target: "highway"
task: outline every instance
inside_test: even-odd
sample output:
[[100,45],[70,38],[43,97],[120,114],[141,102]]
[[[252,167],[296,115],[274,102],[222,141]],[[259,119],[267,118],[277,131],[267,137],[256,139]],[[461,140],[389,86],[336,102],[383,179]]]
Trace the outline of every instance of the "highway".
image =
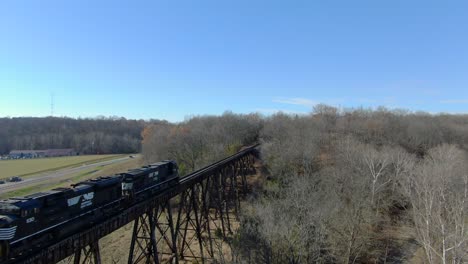
[[49,181],[64,179],[68,176],[73,175],[80,172],[99,167],[113,164],[122,162],[131,159],[128,156],[105,161],[94,163],[86,164],[76,167],[71,167],[45,173],[39,174],[35,176],[27,178],[22,181],[18,182],[8,182],[0,185],[0,194],[6,192],[39,184]]

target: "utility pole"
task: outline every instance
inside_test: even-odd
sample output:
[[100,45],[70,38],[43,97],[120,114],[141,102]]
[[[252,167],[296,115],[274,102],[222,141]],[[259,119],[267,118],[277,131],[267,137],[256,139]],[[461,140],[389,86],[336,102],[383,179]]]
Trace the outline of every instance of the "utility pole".
[[52,92],[50,96],[51,96],[51,101],[50,105],[51,115],[53,118],[54,114],[54,93]]

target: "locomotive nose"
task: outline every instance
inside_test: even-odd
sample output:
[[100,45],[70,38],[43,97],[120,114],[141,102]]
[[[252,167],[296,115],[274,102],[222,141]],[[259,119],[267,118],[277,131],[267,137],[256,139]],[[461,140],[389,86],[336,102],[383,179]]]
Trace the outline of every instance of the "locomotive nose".
[[10,220],[9,222],[8,219],[8,218],[0,215],[0,261],[2,262],[7,260],[9,252],[9,245],[7,240],[6,239],[2,239],[3,234],[3,230],[4,230],[9,227]]
[[4,240],[8,240],[12,239],[15,235],[17,226],[12,226],[11,224],[13,220],[13,219],[8,216],[0,215],[0,241]]
[[9,221],[5,218],[7,217],[1,216],[0,217],[0,228],[8,227],[9,223]]

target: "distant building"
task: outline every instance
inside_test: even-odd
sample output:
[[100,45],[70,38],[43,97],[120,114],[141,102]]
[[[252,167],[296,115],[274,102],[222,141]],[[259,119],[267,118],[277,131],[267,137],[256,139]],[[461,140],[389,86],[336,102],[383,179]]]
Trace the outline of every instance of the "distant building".
[[45,156],[48,157],[52,157],[69,156],[73,156],[77,154],[74,150],[75,149],[49,149],[45,151]]
[[14,150],[10,151],[9,156],[10,159],[33,158],[51,157],[72,156],[77,155],[77,152],[72,149],[48,149],[46,150]]
[[11,152],[10,150],[9,156],[11,159],[30,158],[36,158],[45,157],[46,150],[12,150]]

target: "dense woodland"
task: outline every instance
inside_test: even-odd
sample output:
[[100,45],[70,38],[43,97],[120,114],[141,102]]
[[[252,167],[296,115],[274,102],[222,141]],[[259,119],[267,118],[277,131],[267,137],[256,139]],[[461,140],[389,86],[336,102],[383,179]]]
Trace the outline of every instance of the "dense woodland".
[[[374,110],[359,109],[341,110],[325,105],[317,105],[310,114],[298,116],[279,113],[269,117],[226,113],[221,116],[209,116],[195,117],[179,124],[159,123],[147,126],[143,134],[142,150],[146,160],[176,159],[185,173],[196,169],[236,151],[243,145],[261,141],[261,156],[268,177],[262,189],[254,193],[244,207],[241,227],[232,244],[236,263],[400,263],[420,251],[424,263],[468,263],[468,171],[467,165],[468,115],[434,115],[381,108]],[[412,237],[412,244],[399,240],[392,231],[404,226],[409,228],[407,235]]]
[[122,118],[108,118],[104,117],[89,119],[78,119],[54,117],[39,118],[27,117],[19,118],[0,118],[0,155],[8,154],[12,150],[16,149],[27,150],[31,150],[57,148],[73,148],[81,154],[99,154],[122,153],[135,153],[140,151],[141,139],[141,133],[146,123],[143,121],[133,120],[129,120]]

